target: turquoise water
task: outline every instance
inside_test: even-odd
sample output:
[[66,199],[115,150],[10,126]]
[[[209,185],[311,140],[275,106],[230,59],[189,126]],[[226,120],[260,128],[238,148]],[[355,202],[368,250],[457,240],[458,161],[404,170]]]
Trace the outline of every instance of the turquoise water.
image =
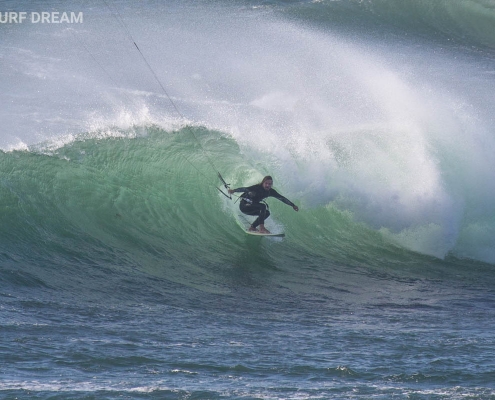
[[[85,13],[83,26],[0,25],[0,87],[3,91],[0,136],[0,330],[0,398],[77,399],[151,398],[162,399],[495,399],[494,320],[495,211],[493,174],[494,38],[490,25],[495,17],[493,3],[480,1],[432,2],[343,1],[297,2],[149,2],[138,7],[128,2],[112,2],[187,121],[180,119],[108,7],[98,3],[69,4]],[[256,183],[266,174],[274,176],[274,188],[301,207],[298,213],[275,199],[268,200],[272,214],[266,226],[285,230],[284,240],[247,236],[236,222],[237,205],[218,192],[217,170],[235,187]],[[61,10],[69,6],[54,2],[50,6]]]

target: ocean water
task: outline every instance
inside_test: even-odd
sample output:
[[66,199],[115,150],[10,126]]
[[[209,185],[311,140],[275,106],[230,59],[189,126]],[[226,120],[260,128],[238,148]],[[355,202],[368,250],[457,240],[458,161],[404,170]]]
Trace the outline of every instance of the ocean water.
[[[0,23],[0,399],[495,399],[495,157],[495,4],[492,0],[236,1],[48,1],[0,2],[0,12],[84,12],[82,24]],[[268,174],[274,176],[274,187],[300,207],[299,213],[274,199],[268,200],[272,214],[266,227],[286,231],[283,239],[252,237],[242,232],[236,220],[238,204],[219,193],[217,171],[234,187],[252,185]]]

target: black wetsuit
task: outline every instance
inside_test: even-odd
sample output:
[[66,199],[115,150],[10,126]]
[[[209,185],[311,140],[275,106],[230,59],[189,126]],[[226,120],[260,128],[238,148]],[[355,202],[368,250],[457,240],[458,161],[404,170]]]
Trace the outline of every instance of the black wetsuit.
[[280,194],[272,188],[268,191],[263,188],[261,184],[256,184],[256,185],[234,189],[234,192],[244,192],[241,196],[240,209],[245,215],[259,216],[252,224],[252,228],[256,228],[259,224],[264,224],[265,219],[269,217],[270,213],[265,203],[261,203],[262,200],[268,197],[274,197],[283,202],[293,207],[295,206],[292,202]]

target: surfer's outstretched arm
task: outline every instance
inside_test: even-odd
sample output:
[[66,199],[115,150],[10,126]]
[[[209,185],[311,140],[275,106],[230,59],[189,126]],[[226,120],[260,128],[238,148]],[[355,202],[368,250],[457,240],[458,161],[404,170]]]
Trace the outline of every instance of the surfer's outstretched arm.
[[286,204],[290,206],[296,211],[298,211],[299,210],[297,206],[285,197],[279,194],[276,190],[272,189],[271,190],[270,196],[273,197],[274,197]]

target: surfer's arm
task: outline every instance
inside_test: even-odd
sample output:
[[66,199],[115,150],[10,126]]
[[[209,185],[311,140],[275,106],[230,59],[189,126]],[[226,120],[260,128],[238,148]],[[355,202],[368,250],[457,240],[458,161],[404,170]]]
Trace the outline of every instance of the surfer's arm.
[[239,192],[245,193],[253,190],[254,186],[250,186],[252,187],[241,187],[234,189],[230,189],[228,190],[229,194],[231,194]]
[[241,188],[231,189],[228,190],[229,194],[232,194],[238,192],[244,192],[242,193],[249,191],[249,188],[243,187],[239,187]]
[[276,190],[272,189],[271,190],[270,196],[273,197],[274,197],[286,204],[290,206],[296,211],[298,211],[298,207],[293,203],[285,197],[279,194]]

